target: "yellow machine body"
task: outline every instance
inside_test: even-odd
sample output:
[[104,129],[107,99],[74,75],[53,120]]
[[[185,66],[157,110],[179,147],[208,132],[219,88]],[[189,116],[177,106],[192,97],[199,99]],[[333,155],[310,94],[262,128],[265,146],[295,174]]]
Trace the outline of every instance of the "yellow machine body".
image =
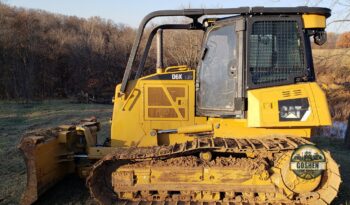
[[[75,171],[82,177],[86,177],[86,183],[93,199],[101,205],[148,201],[200,204],[204,202],[215,202],[233,204],[330,204],[337,194],[341,180],[338,166],[327,151],[322,151],[315,147],[323,156],[325,170],[317,170],[313,178],[302,178],[291,166],[295,151],[305,145],[313,146],[309,140],[315,127],[331,125],[331,119],[325,94],[315,81],[310,42],[310,36],[314,37],[315,43],[320,45],[325,42],[325,20],[330,14],[330,9],[301,7],[293,8],[273,8],[255,7],[250,8],[216,9],[200,9],[161,11],[149,14],[142,22],[130,55],[122,83],[116,86],[110,134],[102,145],[97,143],[100,125],[95,118],[87,119],[73,125],[59,127],[25,135],[19,145],[26,161],[28,184],[20,204],[27,205],[34,203],[41,194],[66,175]],[[163,67],[162,29],[181,29],[205,31],[202,52],[196,70],[186,66]],[[134,63],[146,23],[157,16],[185,16],[193,19],[191,24],[169,24],[156,27],[150,34],[134,80],[130,80]],[[157,34],[157,65],[153,74],[142,77],[145,62],[155,34]],[[199,23],[198,18],[208,15],[235,15],[219,19],[205,19]]]
[[[303,83],[291,85],[260,89],[248,91],[248,127],[302,127],[325,126],[331,125],[331,118],[329,113],[327,100],[324,93],[315,81],[310,83]],[[284,100],[303,99],[303,97],[307,99],[310,105],[304,118],[299,121],[279,121],[279,115],[280,117],[278,101]]]
[[[184,71],[176,71],[174,72],[168,72],[158,73],[143,77],[130,85],[126,93],[122,95],[119,93],[120,85],[116,86],[113,115],[112,120],[111,139],[113,147],[136,146],[152,146],[168,144],[172,144],[189,140],[189,135],[202,132],[213,132],[213,137],[225,137],[248,138],[263,137],[275,135],[289,135],[306,137],[310,137],[312,127],[331,125],[331,120],[325,95],[321,89],[316,83],[312,82],[256,89],[248,91],[248,114],[247,119],[240,119],[208,117],[195,117],[195,83],[194,78],[190,80],[159,80],[160,76],[169,74],[175,78],[184,73]],[[294,99],[306,99],[309,103],[309,109],[303,120],[297,121],[279,121],[280,114],[278,102],[284,100],[292,100]],[[176,133],[157,134],[158,130],[172,130],[177,129]],[[195,74],[194,70],[188,68],[185,72],[192,72],[193,77]]]
[[326,26],[326,17],[324,15],[312,14],[303,14],[302,17],[304,25],[304,28],[325,28]]

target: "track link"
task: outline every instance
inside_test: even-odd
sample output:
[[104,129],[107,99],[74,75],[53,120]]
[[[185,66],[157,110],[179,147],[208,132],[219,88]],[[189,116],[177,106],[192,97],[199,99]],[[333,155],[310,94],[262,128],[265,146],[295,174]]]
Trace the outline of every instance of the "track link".
[[[106,205],[111,204],[204,204],[260,204],[260,202],[250,201],[239,199],[230,201],[210,202],[182,201],[177,198],[171,198],[161,202],[156,196],[150,199],[134,199],[136,201],[120,200],[114,191],[111,182],[111,175],[115,170],[124,165],[128,165],[133,164],[147,160],[166,160],[166,159],[197,154],[201,152],[208,151],[215,153],[236,154],[250,153],[254,156],[273,158],[272,155],[283,156],[283,154],[291,151],[303,144],[312,144],[303,138],[287,137],[270,137],[272,138],[254,139],[240,139],[218,138],[194,138],[193,141],[189,141],[168,146],[163,146],[140,148],[133,147],[131,148],[121,148],[112,153],[107,155],[102,159],[93,165],[92,169],[87,179],[87,185],[93,198],[100,204]],[[263,204],[315,204],[319,205],[324,204],[329,204],[336,197],[341,181],[338,167],[336,163],[331,159],[330,154],[326,151],[326,156],[328,160],[327,166],[328,168],[326,172],[323,176],[321,185],[317,190],[310,195],[300,195],[294,199],[288,200],[277,200],[272,197],[268,198]]]

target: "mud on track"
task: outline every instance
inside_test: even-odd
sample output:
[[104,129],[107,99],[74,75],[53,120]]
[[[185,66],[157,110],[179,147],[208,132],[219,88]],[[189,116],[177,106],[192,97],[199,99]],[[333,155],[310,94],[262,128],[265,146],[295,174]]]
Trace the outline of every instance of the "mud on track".
[[[10,102],[0,102],[0,177],[1,181],[0,186],[0,205],[17,204],[24,189],[26,181],[25,166],[20,154],[17,150],[16,145],[22,133],[34,129],[52,127],[56,126],[60,124],[75,122],[81,119],[95,115],[102,124],[102,131],[98,136],[105,136],[109,135],[109,120],[112,110],[112,105],[80,104],[71,104],[67,101],[47,101],[49,102],[30,104],[18,104]],[[74,176],[69,176],[59,183],[41,197],[35,205],[43,205],[50,204],[57,205],[63,205],[67,204],[74,205],[93,204],[86,189],[84,181]],[[339,163],[343,180],[338,197],[334,200],[333,204],[336,205],[350,203],[350,165],[349,150],[344,147],[342,141],[324,138],[320,139],[313,139],[321,148],[330,150],[335,160]],[[100,137],[101,142],[103,137]]]

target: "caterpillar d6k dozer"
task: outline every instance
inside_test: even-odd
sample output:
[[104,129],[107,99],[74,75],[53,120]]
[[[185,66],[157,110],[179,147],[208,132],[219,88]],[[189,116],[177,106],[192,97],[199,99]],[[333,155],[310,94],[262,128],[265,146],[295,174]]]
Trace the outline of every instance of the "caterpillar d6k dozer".
[[[28,174],[28,183],[21,204],[31,204],[44,192],[67,174],[75,172],[86,179],[86,184],[94,200],[99,204],[175,204],[179,203],[200,204],[204,203],[239,204],[330,204],[337,195],[341,179],[338,166],[327,150],[320,150],[309,140],[315,127],[332,125],[325,94],[315,82],[310,38],[319,45],[326,41],[325,26],[326,18],[330,16],[330,10],[325,8],[307,7],[283,8],[244,7],[240,8],[167,10],[152,12],[144,18],[139,28],[121,84],[116,86],[113,114],[111,122],[111,135],[103,146],[96,143],[97,133],[100,127],[96,119],[88,119],[76,124],[27,133],[18,145],[24,155]],[[204,37],[200,59],[196,68],[191,68],[185,65],[168,67],[163,67],[163,30],[203,30]],[[169,24],[159,25],[150,32],[143,51],[139,48],[145,26],[152,18],[167,16],[183,16],[193,20],[188,24]],[[143,75],[145,61],[155,36],[157,40],[157,64],[154,74]],[[140,56],[138,68],[134,66],[136,56]]]

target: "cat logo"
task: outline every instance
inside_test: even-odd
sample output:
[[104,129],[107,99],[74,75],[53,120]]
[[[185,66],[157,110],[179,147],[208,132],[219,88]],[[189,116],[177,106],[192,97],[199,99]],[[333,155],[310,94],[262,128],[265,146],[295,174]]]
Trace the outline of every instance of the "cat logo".
[[301,145],[293,152],[290,163],[290,167],[293,172],[299,177],[308,180],[313,179],[321,175],[324,169],[325,171],[326,167],[326,162],[325,157],[322,151],[315,146],[313,145]]
[[294,119],[298,119],[300,118],[301,108],[303,107],[299,106],[282,106],[281,109],[281,117],[284,118]]
[[309,105],[308,100],[307,98],[298,98],[300,99],[296,99],[282,100],[278,101],[279,111],[279,120],[282,121],[306,121],[310,115],[311,113],[311,109]]

